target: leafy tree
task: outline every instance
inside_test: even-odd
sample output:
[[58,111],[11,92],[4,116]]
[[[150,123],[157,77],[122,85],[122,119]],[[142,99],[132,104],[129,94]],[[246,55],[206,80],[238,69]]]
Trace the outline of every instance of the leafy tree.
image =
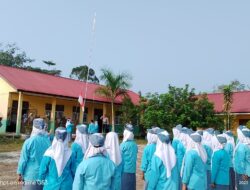
[[43,63],[45,63],[48,67],[53,66],[55,66],[57,64],[52,61],[44,61],[43,59]]
[[131,123],[134,125],[136,125],[140,122],[138,121],[139,119],[139,107],[136,105],[134,105],[130,98],[131,97],[125,97],[123,100],[122,106],[121,106],[120,110],[122,114],[121,116],[122,116],[121,118],[122,124]]
[[25,52],[21,52],[19,48],[15,45],[17,44],[9,44],[4,47],[0,44],[0,64],[3,65],[14,67],[18,67],[22,68],[23,67],[25,63],[30,63],[34,61],[34,60],[27,57]]
[[[88,80],[88,81],[96,83],[99,83],[99,80],[95,74],[95,71],[91,68],[90,68],[86,65],[82,66],[79,66],[72,69],[70,76],[70,78],[72,78],[82,81],[86,81],[88,77]],[[89,72],[89,76],[88,76],[88,72]]]
[[[247,90],[249,90],[249,86],[241,83],[239,80],[234,80],[230,82],[229,86],[230,85],[232,91],[235,92]],[[219,92],[223,93],[224,92],[224,88],[225,88],[229,85],[224,84],[220,85],[216,87],[215,86],[214,92]]]
[[130,86],[130,82],[131,78],[127,73],[114,74],[111,70],[107,69],[102,69],[102,74],[100,77],[101,80],[104,81],[105,86],[102,86],[97,89],[96,92],[98,94],[105,97],[111,101],[112,115],[112,129],[114,132],[114,103],[117,98],[122,96],[123,97],[127,96],[127,90]]
[[229,85],[228,85],[226,86],[225,86],[223,90],[224,98],[224,102],[223,109],[225,113],[226,119],[225,117],[226,123],[226,128],[228,131],[231,127],[230,116],[230,111],[232,106],[233,100],[233,86]]
[[168,92],[163,94],[149,94],[147,97],[147,104],[143,106],[143,111],[142,122],[145,127],[148,128],[154,125],[164,128],[170,131],[172,127],[178,124],[181,124],[190,128],[196,129],[197,127],[201,128],[205,128],[210,127],[220,128],[223,124],[221,119],[215,115],[212,102],[211,104],[205,95],[196,96],[193,89],[189,89],[188,84],[184,88],[180,88],[169,86]]
[[27,70],[38,72],[46,74],[48,74],[56,76],[61,76],[61,70],[52,69],[52,70],[43,69],[39,67],[24,66],[23,68]]

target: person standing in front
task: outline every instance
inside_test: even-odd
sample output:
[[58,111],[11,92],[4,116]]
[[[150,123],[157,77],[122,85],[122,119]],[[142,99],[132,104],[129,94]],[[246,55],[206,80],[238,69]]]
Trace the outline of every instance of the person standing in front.
[[45,124],[44,120],[40,118],[38,118],[33,120],[33,127],[31,137],[26,140],[23,145],[18,165],[17,173],[19,176],[19,182],[24,182],[22,190],[38,190],[43,189],[43,185],[39,183],[39,169],[42,158],[44,153],[50,145],[50,142],[46,135],[44,130]]
[[100,119],[102,120],[103,124],[103,130],[104,130],[106,134],[110,131],[109,126],[109,121],[108,117],[104,114]]
[[125,127],[123,135],[123,141],[120,146],[120,148],[122,156],[122,179],[121,190],[135,190],[136,188],[136,165],[138,149],[136,142],[134,140],[133,127],[131,124],[127,124]]

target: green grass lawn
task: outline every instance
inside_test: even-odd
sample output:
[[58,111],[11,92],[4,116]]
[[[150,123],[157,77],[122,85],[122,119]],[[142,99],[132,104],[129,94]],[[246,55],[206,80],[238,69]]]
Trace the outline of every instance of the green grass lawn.
[[0,136],[0,152],[6,152],[17,151],[21,150],[22,145],[24,141],[25,140],[23,140],[19,138],[15,138],[3,136]]

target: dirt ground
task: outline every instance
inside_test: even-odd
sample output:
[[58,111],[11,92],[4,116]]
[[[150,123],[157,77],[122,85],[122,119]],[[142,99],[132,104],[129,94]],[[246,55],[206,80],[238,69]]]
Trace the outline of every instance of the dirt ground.
[[[17,174],[16,176],[17,163],[19,158],[20,152],[18,151],[14,151],[16,152],[8,152],[0,153],[0,190],[19,190],[21,189],[21,185],[18,185],[17,182]],[[141,157],[144,145],[139,145],[138,148],[139,149],[137,163],[137,172],[136,176],[137,180],[137,190],[142,190],[143,188],[143,183],[140,169],[139,169],[141,161]]]

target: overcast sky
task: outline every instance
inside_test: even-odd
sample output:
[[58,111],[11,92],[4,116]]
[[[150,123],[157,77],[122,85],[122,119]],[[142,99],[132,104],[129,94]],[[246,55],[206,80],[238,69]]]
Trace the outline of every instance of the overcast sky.
[[166,92],[169,84],[181,87],[188,83],[198,91],[212,91],[215,85],[228,83],[232,80],[237,79],[246,84],[250,84],[250,0],[143,0],[125,0],[121,1],[113,0],[34,0],[0,0],[0,42],[5,44],[10,43],[15,43],[31,58],[35,59],[34,66],[42,66],[42,60],[52,60],[58,64],[57,68],[63,70],[63,76],[69,76],[71,69],[76,66],[88,64],[89,51],[91,44],[91,27],[93,16],[96,11],[96,36],[91,67],[100,75],[100,69],[106,67],[112,68],[114,72],[127,71],[133,76],[133,82],[132,90],[146,92]]

